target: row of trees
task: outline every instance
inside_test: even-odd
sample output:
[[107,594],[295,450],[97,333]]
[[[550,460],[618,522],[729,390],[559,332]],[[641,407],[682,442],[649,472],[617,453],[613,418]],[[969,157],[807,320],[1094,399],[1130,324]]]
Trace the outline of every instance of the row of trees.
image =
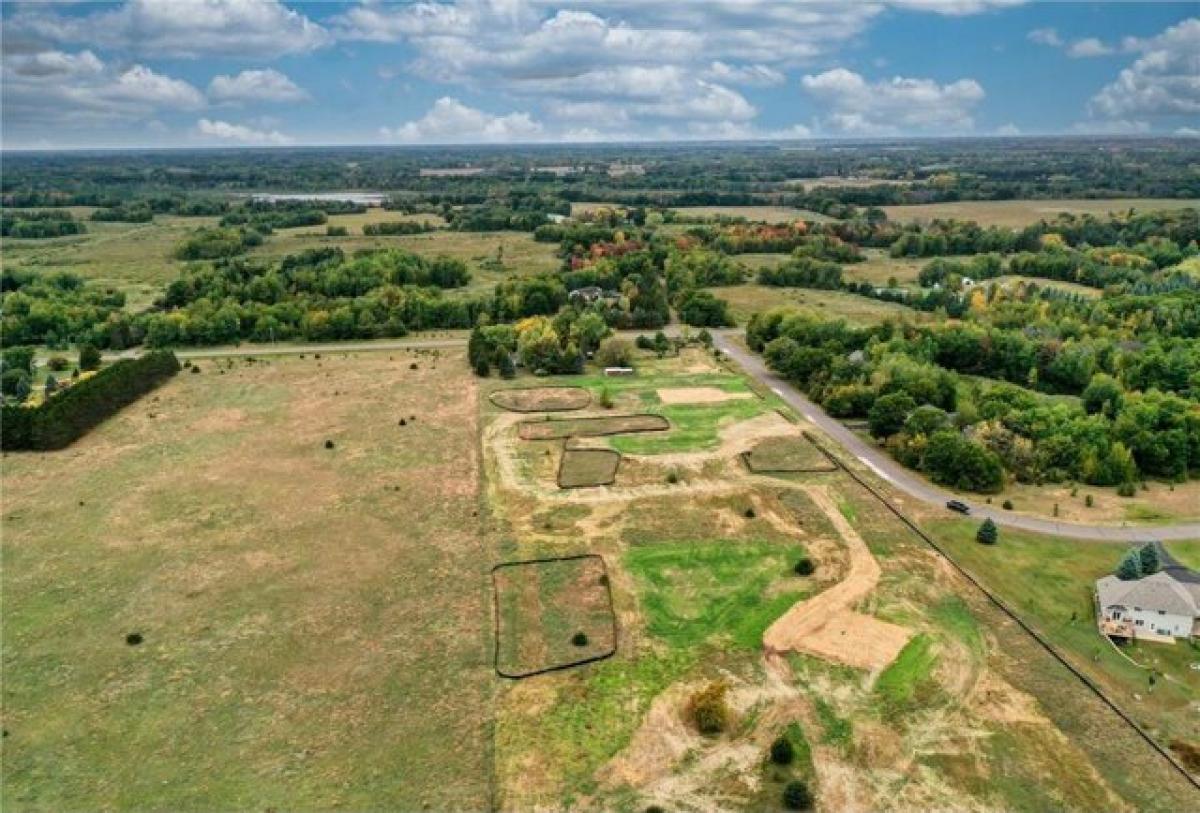
[[66,210],[49,210],[35,211],[0,209],[0,237],[7,237],[23,239],[42,239],[86,233],[86,226]]
[[1200,471],[1200,407],[1168,392],[1126,390],[1115,377],[1096,373],[1087,379],[1078,402],[1048,398],[1023,387],[960,376],[938,362],[938,339],[948,339],[951,348],[969,327],[905,329],[892,325],[862,329],[781,311],[756,315],[748,329],[749,344],[762,352],[770,365],[806,390],[835,416],[866,418],[870,429],[902,463],[928,472],[935,481],[974,491],[996,491],[1007,477],[1029,482],[1077,480],[1098,485],[1130,485],[1147,475],[1177,481]]

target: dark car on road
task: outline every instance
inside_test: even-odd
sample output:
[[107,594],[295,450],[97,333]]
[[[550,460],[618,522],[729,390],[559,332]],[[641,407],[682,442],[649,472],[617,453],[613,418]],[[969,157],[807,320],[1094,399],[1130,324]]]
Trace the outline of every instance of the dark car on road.
[[950,510],[964,514],[969,514],[970,508],[967,504],[959,500],[951,500],[946,503],[946,507]]

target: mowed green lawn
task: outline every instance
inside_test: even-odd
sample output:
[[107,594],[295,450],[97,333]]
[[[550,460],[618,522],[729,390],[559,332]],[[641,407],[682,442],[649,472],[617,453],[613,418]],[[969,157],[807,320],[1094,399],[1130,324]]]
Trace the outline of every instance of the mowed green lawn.
[[[1200,721],[1192,710],[1200,697],[1200,672],[1191,668],[1191,663],[1200,662],[1200,648],[1186,642],[1171,644],[1140,643],[1124,649],[1125,658],[1100,636],[1094,623],[1094,579],[1112,573],[1128,546],[1120,544],[1094,543],[1036,535],[1002,527],[998,545],[984,546],[973,540],[978,524],[967,520],[926,522],[926,530],[947,547],[947,552],[1049,639],[1106,689],[1165,744],[1178,737],[1200,744]],[[1169,543],[1169,548],[1183,561],[1200,560],[1200,542]],[[1150,686],[1149,669],[1138,668],[1129,659],[1156,671],[1156,683]]]
[[[186,371],[62,452],[4,456],[3,561],[4,810],[486,809],[490,795],[491,642],[486,572],[492,560],[479,533],[475,384],[461,355],[399,352],[201,363],[201,374]],[[125,643],[131,632],[144,637],[137,647]]]

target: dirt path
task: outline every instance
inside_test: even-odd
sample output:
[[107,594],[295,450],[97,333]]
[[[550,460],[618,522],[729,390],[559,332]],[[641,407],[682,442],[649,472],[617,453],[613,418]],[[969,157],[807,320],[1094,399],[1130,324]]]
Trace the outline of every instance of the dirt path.
[[860,536],[841,513],[827,486],[806,484],[803,489],[814,503],[823,511],[845,542],[849,557],[849,567],[845,579],[814,597],[796,604],[770,626],[764,634],[764,647],[768,653],[779,653],[789,650],[808,653],[856,667],[879,669],[892,661],[910,637],[910,630],[853,611],[853,607],[869,595],[877,586],[881,573],[880,567]]

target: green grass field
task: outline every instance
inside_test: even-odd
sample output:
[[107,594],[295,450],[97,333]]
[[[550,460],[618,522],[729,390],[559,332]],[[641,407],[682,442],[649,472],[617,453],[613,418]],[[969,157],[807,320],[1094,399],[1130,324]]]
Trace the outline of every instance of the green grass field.
[[802,546],[760,541],[704,540],[694,542],[648,543],[630,547],[625,556],[625,564],[637,580],[648,633],[676,647],[687,648],[711,641],[746,650],[760,649],[764,630],[791,605],[806,595],[806,582],[791,572],[792,565],[805,555]]
[[732,314],[739,325],[744,325],[753,314],[783,306],[790,307],[798,311],[828,318],[843,318],[852,324],[860,326],[876,324],[885,319],[908,319],[914,321],[926,321],[933,316],[896,303],[883,302],[844,292],[798,288],[765,286],[754,284],[705,289],[730,304]]
[[[1002,529],[999,545],[991,548],[974,542],[975,522],[942,520],[928,523],[928,529],[958,561],[1073,658],[1073,662],[1102,684],[1165,743],[1179,736],[1200,743],[1200,722],[1187,711],[1200,695],[1200,673],[1189,667],[1200,660],[1200,650],[1185,642],[1172,645],[1140,643],[1124,650],[1125,658],[1100,636],[1094,622],[1093,581],[1112,572],[1128,546],[1117,544],[1080,542]],[[1168,547],[1185,561],[1195,561],[1200,543],[1173,543]],[[1163,675],[1151,690],[1147,670],[1133,664],[1130,659]]]

